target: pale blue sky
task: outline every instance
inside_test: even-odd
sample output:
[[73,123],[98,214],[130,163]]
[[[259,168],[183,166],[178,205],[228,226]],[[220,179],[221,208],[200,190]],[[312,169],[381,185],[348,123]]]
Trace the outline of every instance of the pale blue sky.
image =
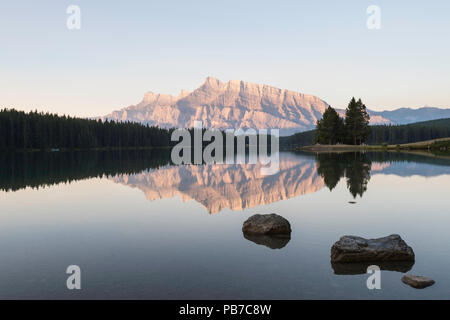
[[[182,89],[193,90],[209,75],[224,81],[239,79],[316,95],[336,107],[345,107],[351,96],[361,97],[369,108],[377,110],[428,105],[450,108],[450,1],[357,0],[353,1],[242,1],[120,1],[64,0],[42,1],[2,0],[0,7],[0,106],[28,110],[35,109],[82,116],[102,115],[140,101],[146,91],[176,94]],[[81,7],[81,30],[69,31],[66,27],[66,9],[71,3]],[[370,30],[366,28],[367,7],[374,4],[381,8],[381,30]]]

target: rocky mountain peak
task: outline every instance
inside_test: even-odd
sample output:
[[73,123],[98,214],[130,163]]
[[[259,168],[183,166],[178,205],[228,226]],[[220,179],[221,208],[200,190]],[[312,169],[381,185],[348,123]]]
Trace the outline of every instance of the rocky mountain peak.
[[[280,134],[284,135],[314,129],[317,120],[321,118],[323,113],[328,106],[326,102],[318,97],[267,85],[235,80],[224,82],[210,76],[196,89],[191,92],[182,89],[177,97],[170,95],[147,92],[140,103],[114,112],[101,118],[120,121],[134,121],[162,127],[175,127],[180,128],[193,127],[195,121],[202,121],[205,127],[224,129],[230,128],[237,129],[241,128],[266,129],[280,129]],[[408,123],[419,118],[444,118],[450,110],[430,108],[422,108],[417,110],[405,109],[377,112],[369,110],[371,118],[371,124]],[[342,117],[345,110],[338,109]]]
[[223,83],[219,80],[213,77],[209,76],[208,76],[205,81],[201,87],[206,88],[211,88],[215,89],[219,88],[223,86]]
[[166,105],[169,104],[174,103],[177,99],[171,95],[167,94],[156,94],[152,92],[147,92],[146,94],[145,92],[142,102],[140,103],[141,105],[156,104]]

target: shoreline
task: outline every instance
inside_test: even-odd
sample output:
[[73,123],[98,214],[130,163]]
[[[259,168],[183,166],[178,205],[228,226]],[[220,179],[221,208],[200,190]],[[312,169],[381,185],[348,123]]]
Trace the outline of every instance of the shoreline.
[[362,151],[379,151],[388,150],[409,151],[413,150],[432,151],[448,151],[450,148],[450,137],[446,138],[443,138],[412,143],[395,145],[321,145],[319,144],[294,148],[294,150],[301,151]]

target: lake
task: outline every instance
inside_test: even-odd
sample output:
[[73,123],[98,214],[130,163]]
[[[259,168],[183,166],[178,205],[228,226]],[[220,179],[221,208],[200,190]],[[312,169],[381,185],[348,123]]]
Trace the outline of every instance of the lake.
[[[2,153],[0,160],[0,299],[336,299],[449,299],[450,273],[450,157],[418,153],[379,152],[322,154],[281,152],[278,173],[271,175],[261,175],[261,164],[172,165],[167,150],[131,151]],[[356,235],[368,238],[381,237],[398,233],[415,252],[415,263],[381,271],[381,289],[368,290],[366,265],[343,266],[330,264],[330,248],[342,235]],[[291,239],[284,242],[254,241],[243,236],[242,223],[256,213],[261,214],[276,213],[289,220],[292,228]],[[420,290],[409,287],[399,280],[405,272],[431,277],[436,285]],[[66,269],[71,264],[81,268],[81,290],[68,290]]]

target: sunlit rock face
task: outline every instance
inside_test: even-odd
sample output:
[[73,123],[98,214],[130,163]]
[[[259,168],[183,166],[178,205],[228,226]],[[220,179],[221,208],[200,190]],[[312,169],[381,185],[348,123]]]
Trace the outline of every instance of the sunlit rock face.
[[[198,88],[191,92],[183,90],[176,96],[147,92],[140,103],[126,107],[99,118],[103,120],[129,121],[169,128],[189,128],[194,127],[194,121],[202,121],[204,127],[222,129],[230,128],[235,129],[280,129],[280,135],[287,135],[316,128],[316,121],[321,118],[323,113],[328,106],[327,102],[315,96],[278,88],[272,86],[247,82],[240,80],[233,80],[224,82],[209,76]],[[442,109],[425,107],[417,109],[403,108],[390,111],[375,111],[368,109],[370,117],[370,124],[402,124],[450,117],[450,109]],[[345,117],[345,105],[334,106],[341,117]]]
[[240,210],[267,204],[318,191],[324,186],[323,180],[317,173],[317,166],[313,157],[292,157],[280,157],[279,172],[273,175],[261,175],[261,164],[243,164],[225,165],[221,164],[209,165],[194,165],[170,166],[134,175],[122,175],[111,178],[115,182],[142,190],[149,201],[177,196],[181,197],[185,202],[192,199],[203,205],[209,213],[217,213],[226,208],[233,210]]
[[274,128],[279,129],[282,135],[313,129],[317,120],[321,118],[323,113],[328,106],[326,102],[314,96],[277,88],[266,85],[258,84],[237,80],[232,80],[225,83],[209,76],[200,87],[190,93],[183,91],[176,97],[169,95],[154,94],[150,92],[145,95],[143,100],[137,105],[122,109],[101,118],[122,121],[136,121],[152,125],[167,127],[185,128],[194,126],[194,121],[202,121],[205,127],[223,129],[230,128],[237,129],[241,128],[268,129]]

